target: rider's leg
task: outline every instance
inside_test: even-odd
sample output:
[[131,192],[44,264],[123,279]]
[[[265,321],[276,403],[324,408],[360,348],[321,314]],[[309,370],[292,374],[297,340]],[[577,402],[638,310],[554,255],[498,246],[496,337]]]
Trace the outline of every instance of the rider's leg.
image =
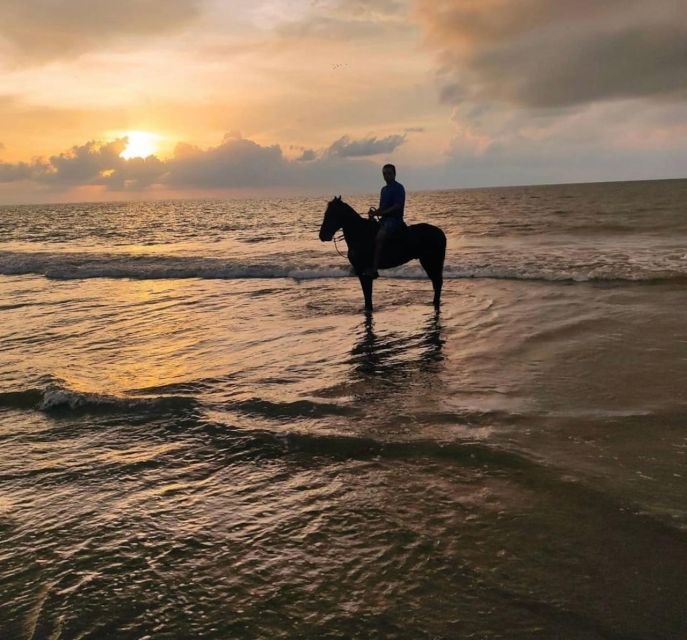
[[382,225],[379,230],[376,236],[376,240],[372,268],[372,272],[378,272],[379,265],[384,244],[386,240],[387,235],[387,231],[386,226]]

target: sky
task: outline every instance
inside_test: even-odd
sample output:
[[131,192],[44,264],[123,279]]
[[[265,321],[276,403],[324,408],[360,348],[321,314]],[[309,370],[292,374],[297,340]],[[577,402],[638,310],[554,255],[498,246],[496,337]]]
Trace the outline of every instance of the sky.
[[687,0],[394,0],[2,0],[0,7],[0,203],[204,197],[349,194],[379,189],[382,163],[393,162],[407,190],[524,184],[687,177]]

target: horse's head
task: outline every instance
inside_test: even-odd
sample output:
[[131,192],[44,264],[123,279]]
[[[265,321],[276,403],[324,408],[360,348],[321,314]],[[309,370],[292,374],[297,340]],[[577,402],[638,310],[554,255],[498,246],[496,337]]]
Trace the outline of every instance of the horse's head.
[[334,235],[342,226],[341,214],[343,203],[340,195],[329,202],[325,212],[319,235],[320,241],[331,241]]

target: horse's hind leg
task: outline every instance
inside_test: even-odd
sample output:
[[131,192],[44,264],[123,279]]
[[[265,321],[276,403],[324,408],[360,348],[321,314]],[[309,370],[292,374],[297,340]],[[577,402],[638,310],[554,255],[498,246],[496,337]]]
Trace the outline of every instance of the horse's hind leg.
[[372,298],[373,282],[372,278],[365,276],[360,275],[359,278],[361,286],[363,291],[365,302],[365,307],[366,311],[372,311],[373,308],[372,303]]
[[434,256],[431,258],[424,257],[420,258],[420,262],[423,268],[426,272],[432,283],[434,291],[434,296],[433,303],[436,308],[440,306],[443,281],[443,255],[439,256]]

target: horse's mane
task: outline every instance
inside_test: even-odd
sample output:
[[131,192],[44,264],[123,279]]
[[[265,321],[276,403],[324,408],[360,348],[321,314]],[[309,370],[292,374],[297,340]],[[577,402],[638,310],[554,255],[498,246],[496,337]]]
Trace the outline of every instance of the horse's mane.
[[360,217],[360,214],[350,205],[344,201],[338,196],[333,199],[329,204],[330,206],[334,206],[344,210],[349,213],[355,214],[356,216]]

